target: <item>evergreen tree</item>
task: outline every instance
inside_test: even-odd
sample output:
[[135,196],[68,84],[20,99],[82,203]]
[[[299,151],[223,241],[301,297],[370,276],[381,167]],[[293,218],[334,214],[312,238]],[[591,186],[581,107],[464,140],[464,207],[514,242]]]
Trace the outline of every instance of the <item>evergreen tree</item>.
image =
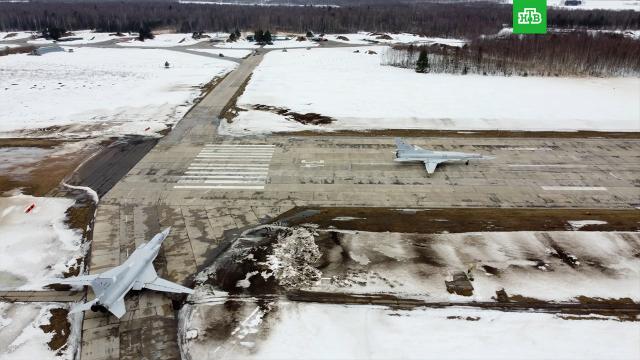
[[424,73],[429,71],[429,64],[428,55],[426,49],[421,49],[418,60],[417,59],[416,66],[416,72],[420,73]]
[[254,34],[254,40],[257,42],[263,42],[264,40],[264,34],[263,30],[259,29],[260,30],[256,30]]
[[240,33],[239,29],[236,29],[234,33],[234,34],[236,38],[236,39],[240,39],[241,37],[241,31]]
[[269,30],[268,30],[264,33],[263,37],[263,41],[267,43],[271,43],[272,41],[272,36]]

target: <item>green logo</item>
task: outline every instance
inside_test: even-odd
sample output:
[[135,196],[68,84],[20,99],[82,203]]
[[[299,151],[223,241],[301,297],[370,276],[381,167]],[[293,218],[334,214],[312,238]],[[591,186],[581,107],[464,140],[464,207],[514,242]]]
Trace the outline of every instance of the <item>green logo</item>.
[[513,32],[516,34],[547,34],[547,0],[513,0]]

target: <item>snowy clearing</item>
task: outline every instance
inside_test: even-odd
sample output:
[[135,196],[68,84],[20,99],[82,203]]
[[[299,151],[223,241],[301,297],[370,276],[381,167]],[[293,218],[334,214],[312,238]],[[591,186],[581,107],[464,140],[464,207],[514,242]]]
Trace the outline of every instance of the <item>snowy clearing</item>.
[[[125,134],[141,134],[150,135],[180,120],[201,91],[201,86],[216,77],[226,74],[238,65],[232,62],[159,49],[118,49],[78,48],[73,53],[65,52],[48,53],[42,56],[13,55],[0,58],[0,97],[10,100],[3,103],[3,110],[0,116],[0,132],[6,132],[60,125],[81,124],[86,127],[82,132],[102,136],[111,136]],[[164,68],[165,60],[171,64],[169,69]]]
[[[368,47],[355,54],[353,48],[316,49],[312,51],[296,50],[268,53],[254,73],[244,93],[238,100],[238,105],[245,109],[231,124],[222,124],[222,133],[239,135],[275,131],[309,130],[376,129],[501,130],[550,131],[554,130],[640,131],[640,78],[581,78],[515,77],[437,74],[418,74],[410,70],[380,65],[379,55],[365,54],[366,50],[373,50],[380,54],[385,47]],[[302,125],[276,114],[250,109],[257,104],[267,105],[300,113],[316,113],[334,118],[336,122],[321,126]]]
[[89,30],[82,30],[78,31],[73,31],[71,36],[61,37],[59,41],[49,40],[42,38],[27,41],[31,44],[48,44],[57,43],[60,45],[79,45],[99,43],[113,40],[124,41],[132,38],[132,35],[128,35],[120,37],[119,36],[111,35],[114,33],[100,33]]
[[381,33],[359,32],[358,33],[342,34],[329,34],[325,35],[326,39],[338,42],[350,44],[360,45],[376,43],[389,44],[427,44],[425,45],[440,44],[459,47],[463,46],[468,42],[463,39],[442,38],[434,37],[427,37],[414,34],[404,33],[395,34],[393,33]]
[[253,52],[247,49],[202,49],[195,48],[187,50],[192,51],[206,53],[217,55],[221,54],[225,57],[238,58],[243,58],[247,56]]
[[163,47],[186,46],[190,46],[204,41],[208,41],[208,38],[193,39],[192,34],[161,34],[155,35],[154,39],[148,39],[144,41],[138,41],[137,39],[133,39],[125,42],[118,43],[118,45],[128,47],[128,46],[135,47]]
[[308,358],[310,353],[319,359],[452,359],[631,359],[640,357],[640,326],[638,322],[621,322],[598,318],[566,320],[557,315],[538,313],[515,313],[464,308],[394,310],[384,307],[364,305],[354,306],[288,302],[280,302],[274,305],[274,314],[266,314],[254,305],[247,305],[237,310],[237,325],[229,338],[220,341],[218,332],[207,337],[223,319],[219,317],[223,304],[204,304],[183,312],[187,317],[184,327],[192,335],[182,340],[182,347],[190,359],[206,359],[217,353],[224,358],[243,359],[295,359]]
[[68,340],[65,347],[59,350],[52,350],[47,343],[54,337],[53,332],[45,332],[40,326],[46,326],[50,324],[51,310],[66,308],[66,305],[51,303],[31,303],[27,304],[19,303],[0,303],[0,357],[4,360],[14,360],[32,359],[45,360],[49,359],[62,360],[73,360],[79,339],[73,334],[80,330],[75,328],[80,326],[82,322],[71,323],[71,335]]
[[67,209],[75,204],[73,199],[37,197],[25,195],[15,195],[10,197],[0,197],[0,290],[17,289],[39,289],[47,283],[46,278],[59,277],[72,266],[76,264],[76,259],[84,254],[85,250],[81,244],[82,234],[68,228],[65,223]]

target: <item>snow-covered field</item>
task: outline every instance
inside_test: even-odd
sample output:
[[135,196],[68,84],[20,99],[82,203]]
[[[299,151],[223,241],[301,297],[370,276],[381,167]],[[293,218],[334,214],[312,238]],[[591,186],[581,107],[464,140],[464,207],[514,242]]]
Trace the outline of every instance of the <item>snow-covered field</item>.
[[256,305],[247,305],[248,314],[243,314],[242,307],[236,312],[242,314],[230,337],[222,341],[216,337],[207,339],[208,332],[215,328],[212,317],[223,304],[199,305],[192,312],[184,311],[189,320],[184,329],[191,335],[181,344],[189,359],[229,358],[234,359],[303,359],[312,354],[314,359],[555,359],[637,359],[640,355],[640,326],[638,322],[623,322],[599,319],[564,320],[557,315],[537,313],[515,313],[465,308],[394,310],[386,307],[363,305],[356,306],[287,302],[279,302],[274,308],[274,313],[265,315]]
[[[437,74],[418,74],[411,70],[380,65],[379,54],[384,51],[384,47],[367,47],[354,54],[354,48],[315,49],[311,51],[295,50],[268,53],[255,71],[244,93],[238,100],[238,105],[245,109],[231,124],[222,123],[220,132],[237,135],[281,131],[316,129],[328,130],[351,129],[355,130],[400,128],[407,129],[470,130],[519,130],[538,131],[563,130],[640,131],[640,78],[583,78],[515,77]],[[257,104],[286,108],[297,113],[317,113],[337,119],[332,124],[321,126],[305,126],[276,114],[250,109]],[[365,54],[365,50],[375,50],[379,55]]]
[[[233,62],[160,49],[77,48],[73,53],[65,52],[50,53],[42,56],[13,55],[0,58],[0,96],[3,100],[0,116],[0,133],[60,125],[80,124],[79,132],[83,135],[90,134],[107,136],[133,133],[150,135],[180,120],[194,100],[201,93],[201,86],[216,77],[221,76],[235,68],[237,64]],[[171,64],[170,68],[163,67],[166,60]]]
[[370,44],[377,42],[384,44],[417,44],[422,45],[441,44],[460,47],[465,45],[467,41],[463,39],[428,37],[420,36],[415,34],[403,33],[396,34],[392,33],[381,33],[359,32],[358,33],[342,34],[327,34],[325,37],[326,39],[338,42],[357,45]]
[[[82,234],[69,228],[65,223],[67,209],[75,204],[75,200],[63,198],[36,197],[25,195],[15,195],[10,197],[0,197],[0,290],[15,289],[39,289],[47,283],[47,279],[54,277],[62,277],[62,273],[75,264],[77,258],[83,256],[85,250],[81,244]],[[36,205],[28,211],[32,205]]]
[[244,49],[201,49],[195,48],[193,49],[189,49],[187,50],[217,55],[221,54],[225,57],[238,58],[243,58],[247,56],[252,53],[252,50]]
[[50,324],[51,309],[65,308],[65,305],[52,303],[31,303],[27,304],[17,303],[13,304],[0,302],[0,358],[4,360],[22,360],[31,359],[46,360],[50,359],[61,360],[73,360],[79,339],[75,334],[78,330],[79,323],[71,322],[71,336],[68,340],[66,346],[59,350],[51,350],[48,344],[54,333],[46,333],[40,326]]
[[155,35],[154,39],[148,39],[144,41],[139,41],[136,39],[132,39],[128,41],[119,43],[117,44],[123,46],[142,47],[163,47],[186,46],[190,46],[204,41],[208,41],[208,38],[193,39],[192,34],[185,34],[177,33],[175,34],[161,34]]

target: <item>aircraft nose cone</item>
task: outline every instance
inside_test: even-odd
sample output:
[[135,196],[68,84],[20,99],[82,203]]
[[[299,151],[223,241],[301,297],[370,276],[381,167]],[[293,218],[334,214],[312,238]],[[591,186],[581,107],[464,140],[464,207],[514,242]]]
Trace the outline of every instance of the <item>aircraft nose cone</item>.
[[166,229],[162,231],[162,234],[165,236],[167,236],[169,233],[171,229],[171,227],[167,227]]

